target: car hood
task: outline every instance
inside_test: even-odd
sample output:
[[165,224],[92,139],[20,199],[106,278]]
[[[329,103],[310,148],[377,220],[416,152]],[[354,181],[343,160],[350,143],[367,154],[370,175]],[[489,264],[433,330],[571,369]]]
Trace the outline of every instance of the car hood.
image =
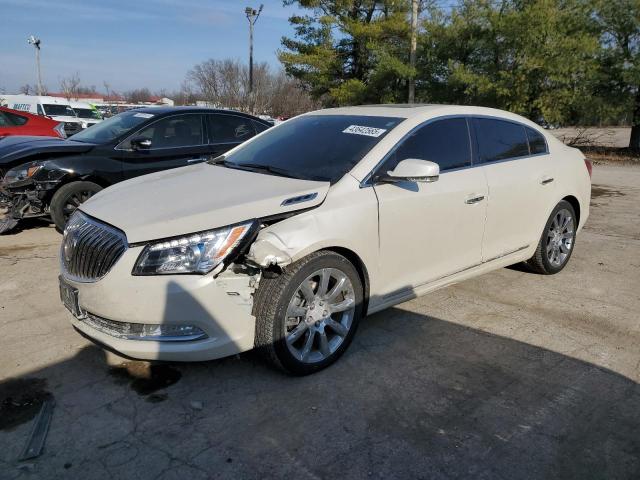
[[[205,164],[200,164],[146,175],[114,185],[96,195],[82,205],[81,210],[93,217],[125,231],[129,244],[172,237],[225,226],[251,219],[275,215],[316,206],[322,203],[330,187],[329,183],[288,178]],[[310,196],[305,199],[296,198],[306,195]]]
[[11,164],[22,158],[28,161],[27,157],[44,153],[82,153],[90,150],[96,145],[53,137],[33,136],[13,136],[0,139],[0,166]]

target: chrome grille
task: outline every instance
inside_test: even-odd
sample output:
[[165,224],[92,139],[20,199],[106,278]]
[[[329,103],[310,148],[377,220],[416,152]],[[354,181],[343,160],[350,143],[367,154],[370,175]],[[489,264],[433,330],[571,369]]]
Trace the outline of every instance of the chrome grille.
[[71,279],[83,282],[94,282],[105,276],[126,250],[127,246],[125,235],[119,230],[90,218],[80,211],[76,211],[65,228],[61,251],[61,259],[64,270]]

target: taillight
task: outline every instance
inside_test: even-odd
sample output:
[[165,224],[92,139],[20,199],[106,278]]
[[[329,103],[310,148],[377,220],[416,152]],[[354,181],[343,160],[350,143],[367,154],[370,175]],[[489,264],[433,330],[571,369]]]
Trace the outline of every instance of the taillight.
[[59,124],[55,126],[53,130],[57,133],[60,138],[66,139],[67,137],[66,133],[64,129],[64,123],[59,123]]
[[590,179],[592,176],[592,171],[593,169],[592,162],[586,158],[584,160]]

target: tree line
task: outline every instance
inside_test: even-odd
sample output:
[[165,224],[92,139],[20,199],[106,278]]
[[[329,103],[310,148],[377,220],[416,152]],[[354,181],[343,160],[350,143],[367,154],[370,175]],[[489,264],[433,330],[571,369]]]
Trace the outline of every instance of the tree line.
[[289,18],[295,35],[283,38],[279,58],[290,76],[300,81],[314,99],[326,106],[372,103],[407,102],[409,81],[415,80],[415,101],[426,103],[472,104],[507,109],[541,123],[565,125],[632,125],[631,149],[640,152],[640,0],[421,0],[417,37],[417,60],[414,67],[410,63],[410,15],[412,0],[283,0],[286,5],[296,4],[304,13]]

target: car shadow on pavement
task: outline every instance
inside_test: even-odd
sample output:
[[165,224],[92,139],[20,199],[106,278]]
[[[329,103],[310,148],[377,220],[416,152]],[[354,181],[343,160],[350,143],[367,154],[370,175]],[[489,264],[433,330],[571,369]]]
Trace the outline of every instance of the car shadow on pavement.
[[[551,351],[456,324],[454,319],[438,319],[395,307],[364,319],[352,345],[338,362],[326,370],[307,377],[291,377],[267,367],[253,352],[217,361],[188,364],[153,364],[126,361],[117,367],[107,364],[105,352],[94,346],[86,346],[69,359],[0,383],[0,478],[9,478],[316,478],[442,478],[531,479],[640,478],[640,388],[635,382],[608,370]],[[42,399],[53,397],[57,401],[43,456],[26,463],[17,461]]]

